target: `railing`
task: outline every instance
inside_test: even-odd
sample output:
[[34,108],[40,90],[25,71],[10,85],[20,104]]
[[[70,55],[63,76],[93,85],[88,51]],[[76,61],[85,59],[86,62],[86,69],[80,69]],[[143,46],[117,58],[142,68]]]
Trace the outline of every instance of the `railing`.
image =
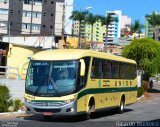
[[[5,78],[7,78],[14,77],[18,79],[18,68],[16,67],[2,66],[0,66],[0,69],[5,69],[5,71],[4,72],[0,71],[0,74],[5,76]],[[13,70],[14,70],[14,71],[13,72]]]

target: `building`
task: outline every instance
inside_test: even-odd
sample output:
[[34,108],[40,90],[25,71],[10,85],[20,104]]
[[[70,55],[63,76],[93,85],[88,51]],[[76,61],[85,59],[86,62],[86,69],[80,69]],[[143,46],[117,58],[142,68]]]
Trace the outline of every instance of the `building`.
[[16,44],[5,43],[1,42],[0,45],[0,76],[5,75],[6,75],[11,78],[20,78],[24,79],[25,78],[26,70],[28,66],[30,56],[31,57],[36,53],[40,51],[42,51],[42,49],[29,46],[20,45]]
[[118,38],[121,37],[121,22],[122,12],[120,10],[117,10],[113,11],[106,11],[106,15],[110,14],[111,16],[111,17],[119,19],[117,20],[119,21],[114,21],[109,24],[108,29],[107,44],[112,43],[118,43]]
[[153,38],[153,28],[146,19],[145,22],[145,37],[149,38]]
[[[154,32],[153,34],[153,29],[154,29],[152,25],[150,24],[146,18],[145,19],[145,37],[149,38],[153,38]],[[157,25],[155,28],[154,33],[155,31],[155,40],[160,41],[160,25]],[[154,12],[159,15],[160,13],[160,12]]]
[[[69,18],[73,9],[73,7],[69,6],[64,6],[64,3],[72,5],[73,4],[73,0],[0,0],[0,34],[7,34],[11,36],[28,35],[45,35],[43,36],[50,35],[60,36],[62,35],[63,19],[64,17],[64,29],[66,30],[65,34],[71,34],[71,30],[72,24],[73,23],[69,22]],[[71,29],[69,31],[68,27],[69,28]],[[65,16],[62,15],[65,14]]]
[[[105,33],[104,26],[102,26],[102,24],[100,20],[98,20],[98,21],[94,23],[93,28],[93,41],[96,42],[103,42],[103,33]],[[81,30],[81,37],[84,39],[91,41],[92,35],[92,26],[90,24],[86,24],[83,22],[82,22],[80,30]],[[73,34],[74,35],[79,36],[79,21],[74,21]]]
[[122,15],[121,20],[121,36],[123,36],[127,35],[130,30],[131,22],[131,18],[126,15]]

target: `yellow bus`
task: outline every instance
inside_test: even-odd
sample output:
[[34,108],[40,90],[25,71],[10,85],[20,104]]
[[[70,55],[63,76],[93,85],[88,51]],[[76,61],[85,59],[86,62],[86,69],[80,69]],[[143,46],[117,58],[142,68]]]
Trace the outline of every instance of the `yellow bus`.
[[54,50],[43,51],[38,53],[33,56],[30,62],[27,73],[25,85],[25,105],[28,113],[37,114],[41,114],[47,117],[55,115],[70,115],[85,114],[86,119],[89,119],[92,113],[103,109],[111,108],[115,108],[120,113],[122,113],[124,109],[124,106],[136,102],[137,96],[137,66],[135,61],[121,57],[109,54],[89,50],[73,49],[58,49]]

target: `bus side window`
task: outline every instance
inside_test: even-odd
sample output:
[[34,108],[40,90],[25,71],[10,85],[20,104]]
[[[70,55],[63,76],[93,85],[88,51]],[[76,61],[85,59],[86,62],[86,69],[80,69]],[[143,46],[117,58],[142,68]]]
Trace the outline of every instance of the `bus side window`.
[[91,70],[91,78],[101,78],[101,69],[102,71],[101,66],[102,68],[101,64],[101,62],[102,64],[101,59],[93,58],[93,60]]
[[119,71],[118,62],[114,61],[112,61],[111,66],[112,78],[115,79],[119,78]]
[[125,78],[127,79],[131,79],[131,64],[126,64],[125,73]]
[[131,67],[131,79],[135,79],[137,75],[137,69],[136,65],[132,64]]
[[107,78],[105,79],[109,78],[107,79],[111,78],[111,62],[108,60],[102,60],[102,70],[103,78]]
[[119,78],[121,79],[125,79],[125,64],[120,62],[119,65]]

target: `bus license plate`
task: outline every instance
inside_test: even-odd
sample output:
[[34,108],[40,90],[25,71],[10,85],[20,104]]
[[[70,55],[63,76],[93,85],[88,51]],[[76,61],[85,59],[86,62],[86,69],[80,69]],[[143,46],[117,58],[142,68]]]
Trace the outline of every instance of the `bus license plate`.
[[51,112],[43,112],[43,115],[48,116],[50,116],[54,114]]

